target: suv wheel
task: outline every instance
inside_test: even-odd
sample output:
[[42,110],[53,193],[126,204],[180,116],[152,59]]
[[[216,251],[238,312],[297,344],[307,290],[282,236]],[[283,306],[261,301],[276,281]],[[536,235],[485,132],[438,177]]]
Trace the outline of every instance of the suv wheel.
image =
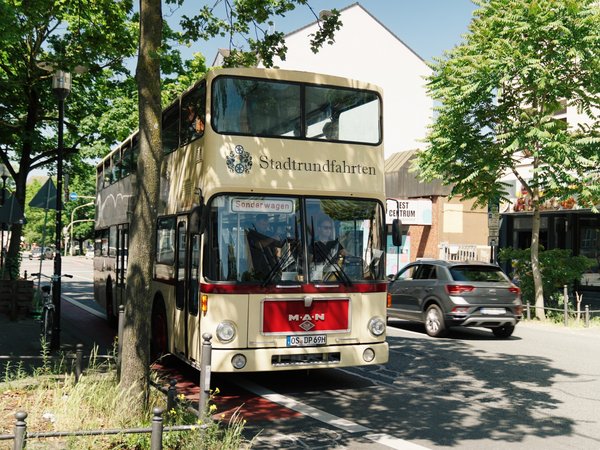
[[499,338],[507,338],[511,336],[512,335],[515,328],[513,325],[505,325],[500,327],[494,328],[492,328],[492,331],[495,336]]
[[443,337],[446,333],[446,327],[441,309],[436,305],[432,303],[427,309],[425,313],[425,328],[428,335],[434,337]]

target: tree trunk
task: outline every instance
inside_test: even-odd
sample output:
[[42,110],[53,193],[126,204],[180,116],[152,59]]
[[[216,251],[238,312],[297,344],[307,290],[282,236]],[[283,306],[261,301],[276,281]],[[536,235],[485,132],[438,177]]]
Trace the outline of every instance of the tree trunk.
[[[14,178],[15,186],[14,197],[24,213],[25,209],[27,177],[31,168],[31,155],[33,144],[31,136],[35,136],[35,130],[39,117],[39,96],[35,88],[30,87],[27,97],[29,98],[28,105],[27,118],[24,131],[23,145],[21,151],[21,156],[18,167],[19,169]],[[11,231],[11,239],[9,245],[7,257],[5,271],[10,274],[18,278],[20,267],[19,256],[21,249],[21,238],[23,234],[23,224],[12,224]]]
[[156,221],[159,192],[160,169],[162,160],[161,126],[160,67],[159,51],[162,35],[162,13],[160,0],[140,0],[140,43],[136,75],[139,99],[139,124],[140,152],[137,164],[137,194],[134,200],[133,211],[129,232],[129,251],[123,340],[120,381],[121,393],[133,399],[132,407],[137,407],[140,413],[148,404],[149,392],[150,338],[150,316],[152,309],[152,283],[155,246],[155,234],[153,230]]
[[539,206],[537,200],[537,192],[533,199],[532,239],[531,248],[531,261],[532,273],[534,284],[535,307],[536,317],[542,320],[546,319],[544,307],[544,301],[543,288],[540,264],[539,263],[539,247],[540,225],[541,220]]

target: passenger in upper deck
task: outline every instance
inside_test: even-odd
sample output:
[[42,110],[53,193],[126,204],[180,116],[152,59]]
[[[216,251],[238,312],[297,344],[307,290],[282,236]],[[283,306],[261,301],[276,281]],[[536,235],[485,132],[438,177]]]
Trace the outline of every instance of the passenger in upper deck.
[[203,120],[198,113],[196,106],[190,103],[187,107],[187,113],[186,118],[188,133],[188,138],[190,141],[202,135],[204,131],[205,125]]
[[327,140],[338,140],[339,138],[339,123],[336,121],[331,121],[326,123],[323,127],[323,134]]

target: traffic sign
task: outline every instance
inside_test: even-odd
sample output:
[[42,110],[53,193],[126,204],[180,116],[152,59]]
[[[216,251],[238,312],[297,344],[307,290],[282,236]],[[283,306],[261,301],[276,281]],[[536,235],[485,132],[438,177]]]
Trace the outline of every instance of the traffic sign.
[[78,198],[78,194],[75,192],[71,192],[69,196],[69,199],[72,201],[76,201]]

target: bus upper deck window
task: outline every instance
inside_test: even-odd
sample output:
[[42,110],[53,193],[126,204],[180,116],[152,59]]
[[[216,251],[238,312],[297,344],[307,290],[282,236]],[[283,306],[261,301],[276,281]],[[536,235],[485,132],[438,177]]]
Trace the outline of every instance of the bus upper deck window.
[[189,92],[182,97],[181,104],[181,120],[180,137],[181,145],[189,143],[203,135],[205,127],[206,91],[206,85],[203,83],[195,87]]
[[163,127],[162,133],[163,147],[163,152],[166,154],[173,152],[179,147],[179,109],[177,105],[174,105],[163,113],[162,125]]

